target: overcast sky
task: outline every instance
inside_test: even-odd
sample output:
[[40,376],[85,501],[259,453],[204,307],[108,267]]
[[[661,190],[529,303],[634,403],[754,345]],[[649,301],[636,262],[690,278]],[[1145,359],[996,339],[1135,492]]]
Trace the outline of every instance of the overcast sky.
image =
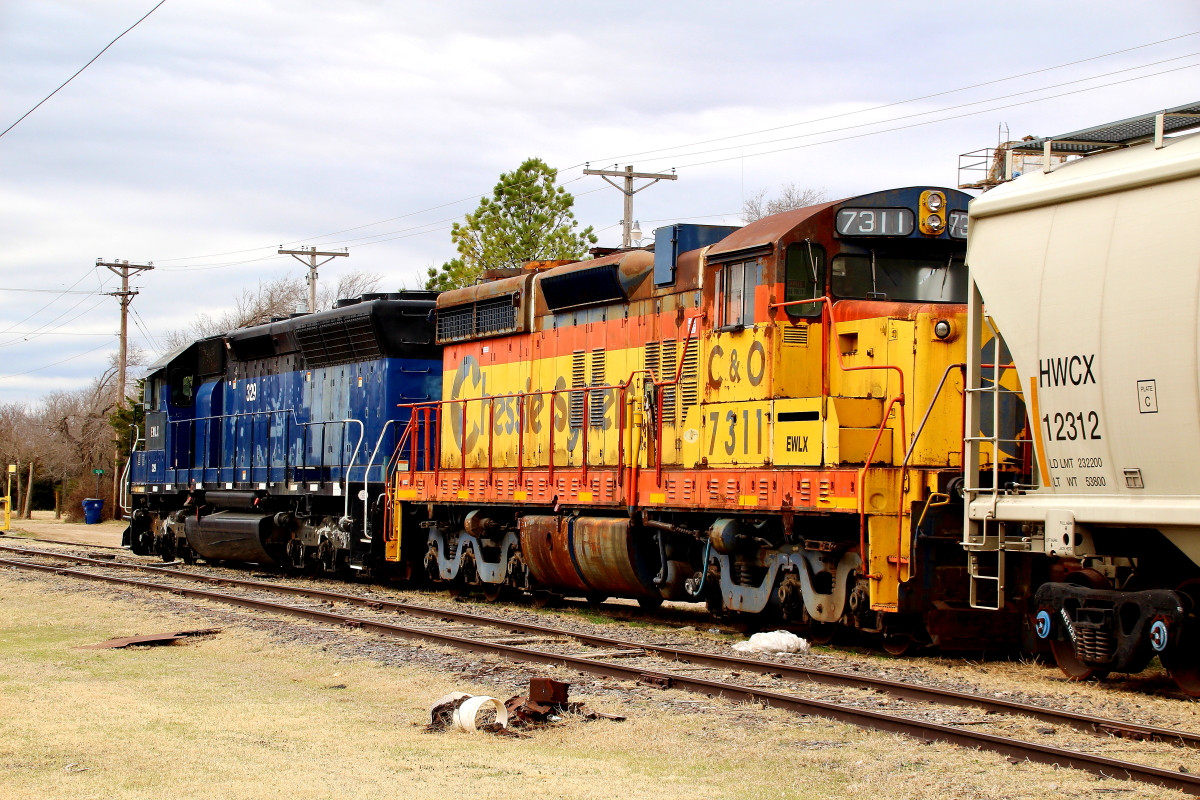
[[[736,224],[744,196],[788,182],[826,189],[833,198],[915,184],[955,186],[958,154],[995,143],[1002,122],[1015,136],[1055,134],[1200,99],[1200,65],[1199,34],[1053,70],[1049,68],[1200,31],[1200,5],[1195,0],[1014,5],[932,2],[467,2],[169,0],[0,142],[0,332],[0,401],[33,400],[48,390],[84,385],[116,350],[117,301],[100,295],[11,292],[15,289],[111,290],[112,276],[93,268],[96,257],[155,263],[158,269],[137,279],[135,335],[152,352],[164,330],[182,327],[195,313],[220,311],[241,288],[301,267],[273,253],[280,243],[349,246],[351,255],[324,268],[322,281],[352,268],[384,273],[387,289],[417,286],[424,270],[453,256],[448,223],[472,209],[501,173],[536,155],[562,170],[582,224],[595,226],[604,245],[618,244],[621,195],[596,177],[581,177],[581,165],[633,164],[640,170],[678,169],[679,181],[659,184],[636,196],[635,213],[647,231],[673,220]],[[3,0],[0,4],[0,130],[9,125],[154,5],[152,0]],[[885,108],[873,108],[1034,71],[1039,73]]]

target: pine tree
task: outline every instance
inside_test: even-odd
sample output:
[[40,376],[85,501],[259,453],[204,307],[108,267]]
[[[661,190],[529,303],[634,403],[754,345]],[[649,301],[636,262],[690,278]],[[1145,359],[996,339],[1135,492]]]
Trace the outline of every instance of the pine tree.
[[520,268],[525,261],[579,259],[586,255],[588,246],[598,241],[590,226],[579,231],[572,209],[575,198],[562,187],[555,185],[557,172],[540,159],[531,157],[514,172],[502,173],[491,198],[483,198],[474,213],[466,215],[464,222],[454,224],[451,235],[460,255],[436,269],[429,268],[426,289],[442,290],[472,285],[484,270]]

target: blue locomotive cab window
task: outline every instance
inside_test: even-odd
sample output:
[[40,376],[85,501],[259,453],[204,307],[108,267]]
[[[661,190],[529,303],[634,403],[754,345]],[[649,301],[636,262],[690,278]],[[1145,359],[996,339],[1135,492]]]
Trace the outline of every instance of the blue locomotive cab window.
[[182,368],[177,368],[171,371],[170,379],[171,399],[171,405],[178,407],[190,407],[194,401],[194,383],[195,379],[191,372]]
[[967,295],[967,272],[961,255],[957,254],[943,259],[897,258],[872,254],[868,255],[840,255],[833,259],[831,270],[832,292],[836,297],[907,302],[932,302],[965,303]]
[[[785,301],[789,302],[817,298],[825,294],[825,252],[823,247],[807,242],[800,242],[789,245],[786,256]],[[785,307],[787,314],[792,317],[814,317],[821,315],[822,303],[808,303]]]

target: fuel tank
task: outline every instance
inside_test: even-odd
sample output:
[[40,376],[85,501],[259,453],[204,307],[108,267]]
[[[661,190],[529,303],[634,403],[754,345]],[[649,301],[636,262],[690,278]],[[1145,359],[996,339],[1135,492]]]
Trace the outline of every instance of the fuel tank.
[[632,535],[628,518],[576,517],[545,515],[531,515],[520,518],[521,551],[533,577],[538,584],[556,593],[571,596],[594,594],[632,598],[658,598],[662,596],[652,582],[660,567],[658,549],[652,537],[637,538]]
[[238,491],[222,491],[210,490],[204,493],[204,504],[221,508],[254,509],[261,496],[258,492]]
[[286,545],[291,533],[276,526],[271,515],[239,511],[223,511],[198,518],[190,514],[186,519],[186,535],[189,546],[200,556],[206,559],[269,564],[286,563]]

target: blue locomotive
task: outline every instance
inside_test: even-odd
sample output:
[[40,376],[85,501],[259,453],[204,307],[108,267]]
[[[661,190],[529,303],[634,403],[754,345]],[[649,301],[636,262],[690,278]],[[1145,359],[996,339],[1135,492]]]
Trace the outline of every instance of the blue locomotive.
[[[348,575],[382,561],[386,473],[390,461],[409,458],[409,446],[398,448],[410,411],[399,405],[439,399],[442,368],[440,349],[434,343],[435,292],[411,291],[340,300],[332,311],[302,314],[196,341],[172,351],[150,367],[144,388],[145,432],[133,454],[128,479],[130,522],[124,541],[136,554],[158,554],[164,559],[252,562]],[[432,455],[417,451],[418,469]]]

